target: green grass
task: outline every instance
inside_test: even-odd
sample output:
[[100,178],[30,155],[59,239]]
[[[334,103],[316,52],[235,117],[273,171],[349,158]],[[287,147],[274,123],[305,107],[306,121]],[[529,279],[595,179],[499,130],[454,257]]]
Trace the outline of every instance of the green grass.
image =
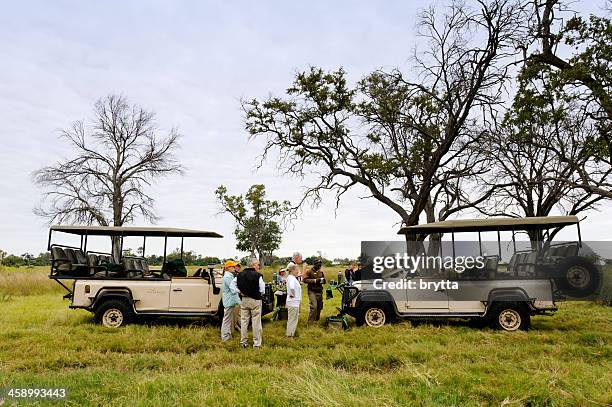
[[[167,320],[112,330],[93,324],[89,312],[70,310],[59,289],[44,277],[45,271],[30,269],[0,273],[0,334],[0,387],[65,387],[69,389],[68,405],[271,405],[381,406],[428,405],[606,405],[612,404],[612,308],[590,303],[563,303],[554,317],[534,317],[530,332],[506,333],[470,327],[462,322],[412,324],[404,322],[376,330],[352,327],[347,332],[328,330],[320,326],[306,327],[307,301],[303,302],[298,338],[290,341],[284,337],[285,324],[264,318],[264,347],[258,350],[239,348],[237,335],[228,345],[220,343],[218,329],[200,322]],[[333,315],[339,302],[337,292],[335,298],[325,303],[324,316]],[[33,288],[34,282],[45,287]]]

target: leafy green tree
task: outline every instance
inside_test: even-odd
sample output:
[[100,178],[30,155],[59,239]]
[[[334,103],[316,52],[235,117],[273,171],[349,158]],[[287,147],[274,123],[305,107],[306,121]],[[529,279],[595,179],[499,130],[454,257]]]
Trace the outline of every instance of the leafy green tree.
[[315,261],[317,259],[321,260],[323,266],[328,267],[332,266],[333,262],[330,260],[320,256],[310,256],[306,258],[305,257],[304,262],[309,265],[313,265]]
[[18,267],[23,264],[23,259],[20,257],[15,255],[10,254],[6,256],[5,256],[2,263],[3,265],[11,267]]
[[488,198],[493,191],[487,191],[479,197],[468,193],[474,176],[488,170],[486,162],[470,151],[469,146],[479,143],[483,134],[480,123],[491,115],[501,101],[501,93],[508,78],[507,61],[515,51],[514,42],[520,34],[517,29],[521,8],[505,1],[480,1],[476,11],[458,2],[453,2],[441,17],[434,9],[426,9],[419,21],[420,34],[428,48],[415,56],[416,77],[397,71],[388,72],[377,71],[365,77],[355,86],[350,86],[342,69],[329,73],[315,67],[298,74],[284,97],[273,97],[263,101],[255,100],[242,103],[246,113],[246,128],[253,137],[266,139],[263,158],[272,152],[280,154],[280,165],[287,173],[319,181],[308,187],[302,204],[310,199],[316,203],[320,202],[324,191],[334,191],[337,205],[348,189],[366,190],[368,195],[394,211],[405,225],[418,224],[423,218],[428,222],[443,220]]
[[221,264],[223,262],[220,258],[212,256],[199,257],[196,263],[198,265],[204,266]]
[[[570,215],[577,215],[596,207],[606,197],[594,191],[576,187],[582,180],[584,174],[588,174],[589,184],[600,188],[612,181],[612,167],[592,153],[591,146],[599,142],[595,122],[585,111],[579,108],[579,102],[571,98],[567,99],[557,88],[550,75],[556,75],[550,67],[543,67],[537,76],[520,74],[518,90],[512,105],[501,124],[494,127],[476,148],[489,157],[491,170],[482,176],[480,184],[483,188],[502,184],[487,202],[483,203],[479,209],[488,216],[517,216],[521,217],[548,216],[554,211]],[[536,230],[527,232],[534,245],[543,240],[541,232]]]
[[612,23],[609,17],[591,15],[586,18],[569,11],[570,2],[562,0],[542,0],[531,3],[535,6],[535,18],[530,20],[534,22],[531,28],[532,38],[536,43],[536,48],[528,57],[524,76],[537,77],[538,73],[546,67],[550,68],[551,86],[568,98],[581,101],[581,107],[595,120],[602,143],[595,143],[594,146],[600,156],[607,155],[608,159],[612,158]]
[[29,267],[30,265],[31,267],[31,263],[34,258],[35,257],[31,254],[26,252],[27,253],[22,254],[21,257],[23,261],[23,264]]
[[218,201],[221,207],[221,212],[229,213],[234,218],[236,225],[234,233],[237,240],[237,250],[249,252],[252,256],[257,255],[262,265],[264,264],[265,256],[271,255],[280,245],[282,237],[282,232],[279,222],[287,218],[291,212],[291,205],[289,201],[266,200],[265,185],[257,184],[250,187],[245,195],[229,195],[226,186],[219,186],[215,192]]
[[51,256],[49,252],[42,252],[33,260],[34,265],[41,266],[46,266],[51,264]]
[[157,266],[162,264],[163,258],[163,256],[157,255],[150,255],[146,257],[147,262],[149,265],[153,265]]

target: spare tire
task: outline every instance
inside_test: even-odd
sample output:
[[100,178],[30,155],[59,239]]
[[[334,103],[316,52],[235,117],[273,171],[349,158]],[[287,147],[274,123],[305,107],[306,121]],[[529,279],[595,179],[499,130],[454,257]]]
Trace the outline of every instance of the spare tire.
[[560,291],[565,295],[577,298],[583,298],[593,294],[598,290],[601,280],[601,276],[599,271],[594,264],[586,259],[585,258],[571,258],[561,263],[558,276],[555,280]]

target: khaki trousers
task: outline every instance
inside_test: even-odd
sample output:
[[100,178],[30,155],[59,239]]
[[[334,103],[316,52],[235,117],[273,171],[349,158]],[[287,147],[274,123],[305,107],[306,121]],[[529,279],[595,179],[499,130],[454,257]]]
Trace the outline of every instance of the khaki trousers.
[[233,305],[232,307],[225,307],[223,317],[221,328],[221,340],[224,341],[231,339],[237,313],[236,309]]
[[296,331],[299,319],[299,315],[300,307],[292,307],[287,307],[288,313],[288,317],[286,331],[286,336],[291,337],[295,336]]
[[319,321],[321,312],[323,308],[323,299],[322,292],[316,292],[309,290],[308,295],[310,306],[310,310],[309,315],[308,322]]
[[260,347],[262,342],[262,330],[261,317],[262,301],[253,299],[248,297],[243,297],[240,308],[241,314],[241,336],[240,341],[241,345],[246,346],[248,343],[248,332],[249,322],[251,322],[253,330],[253,347]]

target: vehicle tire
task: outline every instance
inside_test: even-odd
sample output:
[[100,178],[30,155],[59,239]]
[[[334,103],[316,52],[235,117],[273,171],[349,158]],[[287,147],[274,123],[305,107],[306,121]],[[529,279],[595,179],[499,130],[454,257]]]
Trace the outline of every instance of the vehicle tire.
[[134,313],[130,305],[126,301],[117,299],[110,299],[105,301],[96,308],[95,315],[95,320],[103,326],[110,328],[117,328],[125,325],[131,322],[134,318]]
[[509,303],[500,303],[494,306],[490,313],[489,317],[493,328],[500,330],[508,331],[527,330],[530,325],[530,315],[525,304],[520,304],[508,302]]
[[392,313],[388,305],[383,303],[372,303],[368,304],[364,304],[362,307],[359,318],[357,320],[357,325],[365,325],[374,328],[379,328],[388,323],[392,322]]
[[563,294],[577,298],[582,298],[593,294],[599,288],[601,276],[599,272],[593,264],[583,259],[572,259],[562,264],[559,278],[555,279],[558,285]]

